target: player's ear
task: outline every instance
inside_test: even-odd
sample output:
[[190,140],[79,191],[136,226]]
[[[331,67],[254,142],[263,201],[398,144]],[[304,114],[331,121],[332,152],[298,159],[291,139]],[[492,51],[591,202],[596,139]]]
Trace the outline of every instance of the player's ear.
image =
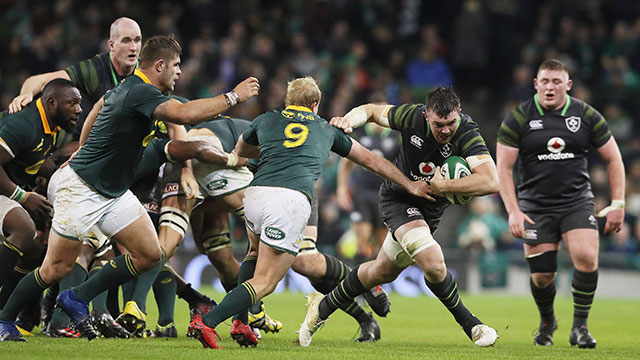
[[107,43],[108,44],[108,48],[110,52],[114,50],[114,41],[111,39],[109,39]]
[[162,72],[164,68],[165,64],[166,65],[164,60],[162,59],[158,59],[155,64],[155,68],[157,72]]
[[572,87],[573,82],[572,81],[570,78],[567,83],[567,91],[570,91]]
[[51,110],[53,114],[57,108],[58,104],[57,100],[52,96],[50,96],[47,100],[47,105],[50,110]]

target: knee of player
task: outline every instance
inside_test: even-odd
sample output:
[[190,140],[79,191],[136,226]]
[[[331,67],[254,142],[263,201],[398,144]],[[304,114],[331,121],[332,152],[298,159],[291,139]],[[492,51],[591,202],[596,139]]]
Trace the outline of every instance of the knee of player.
[[70,273],[75,265],[75,262],[61,259],[57,261],[49,263],[44,262],[39,271],[40,275],[44,281],[50,284],[56,281],[61,279],[65,276]]
[[585,256],[582,258],[575,261],[575,265],[574,265],[577,271],[578,270],[584,272],[592,272],[598,269],[598,262],[597,253],[595,254],[588,254],[592,256]]
[[423,269],[425,276],[430,282],[435,283],[439,283],[445,279],[447,273],[447,269],[443,260],[442,262],[438,262],[430,264],[430,266],[424,269]]
[[532,281],[536,287],[541,288],[545,288],[549,286],[555,280],[556,274],[557,273],[532,273],[531,276]]

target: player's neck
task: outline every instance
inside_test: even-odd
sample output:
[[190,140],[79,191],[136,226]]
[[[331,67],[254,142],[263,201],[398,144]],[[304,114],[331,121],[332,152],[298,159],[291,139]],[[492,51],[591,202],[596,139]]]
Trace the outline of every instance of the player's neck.
[[119,76],[124,77],[131,75],[134,71],[136,67],[134,64],[134,66],[130,66],[121,64],[115,59],[113,54],[111,54],[110,59],[115,71]]

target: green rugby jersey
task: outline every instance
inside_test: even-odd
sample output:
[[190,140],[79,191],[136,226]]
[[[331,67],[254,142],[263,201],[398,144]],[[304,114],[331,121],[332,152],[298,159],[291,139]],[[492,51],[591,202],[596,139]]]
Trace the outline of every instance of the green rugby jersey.
[[124,76],[120,76],[115,69],[111,61],[109,52],[96,54],[94,57],[74,64],[64,69],[74,86],[79,89],[83,97],[90,101],[91,104],[95,104],[106,92],[114,87],[131,74]]
[[259,116],[251,124],[250,128],[243,133],[243,140],[249,144],[260,146],[257,172],[250,186],[267,186],[282,187],[300,191],[306,195],[308,199],[312,199],[314,184],[320,175],[322,168],[329,156],[329,151],[333,151],[344,157],[348,155],[351,149],[352,141],[344,132],[328,124],[328,122],[314,113],[308,108],[300,106],[289,106],[283,110],[273,110]]
[[202,128],[207,129],[214,133],[217,136],[221,143],[225,152],[230,152],[234,149],[240,135],[250,128],[251,122],[243,119],[224,117],[216,118],[216,119],[201,123],[193,126],[191,129],[198,129]]
[[33,187],[35,176],[43,163],[53,150],[59,128],[51,129],[48,122],[40,97],[29,105],[23,110],[13,114],[7,114],[0,122],[0,145],[12,155],[13,159],[3,166],[9,178],[16,184],[27,189]]
[[501,144],[519,149],[518,196],[521,209],[525,211],[533,211],[545,209],[570,207],[575,204],[593,198],[587,167],[587,158],[590,147],[599,148],[611,138],[611,133],[603,116],[588,104],[567,95],[565,106],[555,111],[549,111],[541,108],[536,95],[517,106],[504,120],[498,132],[498,140]]
[[[410,179],[415,181],[420,180],[429,182],[435,172],[436,167],[442,165],[446,158],[455,155],[465,158],[476,155],[489,155],[489,151],[476,123],[467,114],[461,114],[455,134],[449,143],[443,144],[438,143],[431,133],[430,127],[423,114],[426,110],[423,104],[404,104],[398,106],[394,106],[389,109],[388,118],[391,129],[400,131],[402,138],[402,143],[399,156],[395,159],[395,165]],[[423,211],[428,212],[431,217],[438,218],[450,203],[445,197],[435,196],[436,202],[432,202],[421,198],[424,207]],[[385,190],[407,193],[404,189],[386,179],[382,186]]]
[[146,136],[151,132],[154,126],[152,114],[156,107],[169,99],[150,83],[142,72],[136,70],[135,75],[127,78],[104,96],[104,104],[89,135],[87,142],[80,150],[75,158],[69,164],[80,177],[102,195],[111,198],[122,195],[132,184],[135,172],[140,162]]

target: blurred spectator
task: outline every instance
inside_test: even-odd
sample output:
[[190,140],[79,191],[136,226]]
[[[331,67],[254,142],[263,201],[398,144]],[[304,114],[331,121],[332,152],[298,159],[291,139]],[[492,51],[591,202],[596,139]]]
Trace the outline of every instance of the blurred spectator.
[[467,249],[474,251],[488,251],[493,250],[497,247],[503,247],[503,244],[511,247],[509,227],[507,220],[502,216],[497,213],[498,206],[494,197],[490,196],[485,196],[481,197],[475,197],[470,201],[469,208],[470,213],[463,219],[458,227],[458,245],[460,248]]

